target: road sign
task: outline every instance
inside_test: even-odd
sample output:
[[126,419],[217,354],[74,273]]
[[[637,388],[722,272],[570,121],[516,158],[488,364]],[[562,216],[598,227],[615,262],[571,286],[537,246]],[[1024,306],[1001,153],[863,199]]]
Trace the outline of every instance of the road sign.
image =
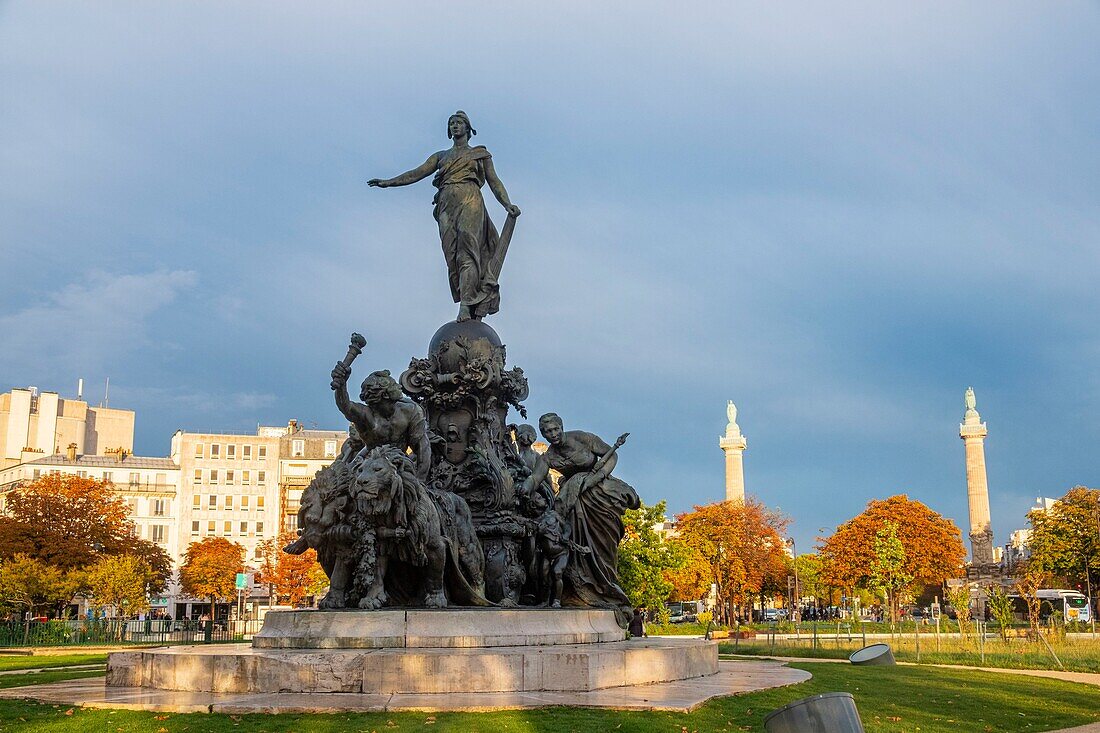
[[237,573],[236,576],[236,586],[235,586],[237,590],[245,590],[248,586],[248,577],[249,577],[247,573]]

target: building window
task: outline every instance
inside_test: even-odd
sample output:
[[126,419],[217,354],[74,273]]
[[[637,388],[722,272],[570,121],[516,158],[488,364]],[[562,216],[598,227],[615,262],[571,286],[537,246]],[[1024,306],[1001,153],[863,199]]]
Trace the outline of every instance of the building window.
[[210,459],[216,459],[220,458],[220,448],[222,447],[218,444],[210,444]]
[[195,469],[193,482],[196,484],[202,484],[202,469]]
[[232,533],[232,521],[224,521],[224,535],[229,537]]
[[216,522],[210,519],[207,526],[207,535],[214,535],[216,531]]
[[254,559],[259,560],[263,560],[263,552],[261,548],[257,546],[254,551]]
[[129,475],[129,486],[136,486],[140,485],[140,481],[141,477],[140,473],[136,472],[131,472]]
[[208,509],[217,509],[217,495],[211,494],[208,498]]
[[151,533],[150,540],[161,545],[165,542],[166,532],[166,527],[163,525],[151,525]]
[[224,508],[227,510],[232,510],[233,506],[234,500],[232,495],[227,495],[224,499]]
[[250,471],[245,469],[242,473],[242,485],[250,485]]
[[242,510],[247,511],[249,510],[250,496],[246,495],[241,496],[240,506]]
[[260,445],[258,448],[258,459],[262,459],[266,458],[267,452],[267,445]]
[[304,452],[305,441],[300,439],[296,439],[292,441],[292,457],[304,457]]
[[226,473],[225,484],[230,485],[234,483],[234,477],[235,472],[232,470],[227,470]]
[[33,469],[33,479],[37,480],[38,479],[40,478],[41,474],[41,469]]
[[153,499],[152,505],[153,503],[152,516],[164,516],[165,512],[165,499]]
[[245,460],[251,460],[252,454],[252,445],[242,445],[242,458]]
[[196,520],[192,521],[191,532],[192,536],[197,536],[200,531],[200,522]]
[[298,518],[297,514],[292,514],[287,516],[286,521],[286,529],[291,532],[295,532],[298,528]]
[[257,511],[264,511],[265,496],[256,496],[256,507]]
[[256,525],[256,532],[257,536],[259,536],[263,534],[263,522],[257,522]]
[[248,522],[240,522],[239,533],[242,537],[243,536],[247,535],[247,530]]
[[87,472],[83,470],[79,470],[81,471],[77,471],[77,476],[80,478],[87,478]]
[[209,476],[209,482],[212,484],[218,484],[219,480],[218,469],[211,469]]
[[167,473],[157,473],[155,477],[156,485],[159,487],[163,487],[167,485]]
[[266,471],[257,471],[257,484],[261,485],[265,484],[266,475]]
[[104,471],[102,481],[106,483],[110,483],[111,481],[111,472],[107,471]]
[[236,444],[226,444],[226,459],[236,459]]
[[204,448],[202,443],[195,443],[195,458],[200,459],[204,457]]
[[197,494],[193,494],[193,509],[201,509],[201,495]]
[[337,442],[334,440],[330,440],[325,442],[324,449],[324,458],[336,458]]

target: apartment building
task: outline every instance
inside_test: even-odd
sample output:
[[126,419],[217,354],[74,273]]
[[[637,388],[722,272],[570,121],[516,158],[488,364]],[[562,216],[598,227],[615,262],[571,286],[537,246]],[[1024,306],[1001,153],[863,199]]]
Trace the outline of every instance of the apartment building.
[[349,434],[347,430],[337,431],[303,429],[297,421],[291,420],[285,434],[280,438],[279,455],[279,475],[281,528],[285,531],[297,530],[298,514],[302,493],[318,471],[332,463],[339,454]]
[[0,469],[63,453],[70,444],[74,444],[79,455],[105,455],[110,451],[122,450],[133,453],[135,413],[130,410],[91,406],[80,398],[70,399],[63,398],[56,392],[40,391],[35,387],[27,387],[0,394]]

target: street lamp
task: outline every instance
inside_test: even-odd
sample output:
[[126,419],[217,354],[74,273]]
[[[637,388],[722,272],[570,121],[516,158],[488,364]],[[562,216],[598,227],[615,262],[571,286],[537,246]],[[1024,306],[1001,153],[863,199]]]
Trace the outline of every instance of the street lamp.
[[792,600],[792,621],[797,622],[800,620],[800,606],[801,596],[799,590],[799,581],[797,563],[798,556],[794,537],[789,537],[786,542],[792,547],[792,552],[794,575],[794,592]]

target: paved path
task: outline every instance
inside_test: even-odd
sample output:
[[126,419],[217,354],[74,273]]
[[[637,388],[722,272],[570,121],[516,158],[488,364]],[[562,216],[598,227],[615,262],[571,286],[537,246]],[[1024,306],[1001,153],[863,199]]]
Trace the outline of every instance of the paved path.
[[[1100,673],[1089,673],[1054,670],[997,668],[960,665],[934,664],[919,664],[912,662],[897,662],[902,666],[939,667],[953,669],[961,669],[994,673],[1011,674],[1057,679],[1072,682],[1100,686]],[[733,657],[739,659],[772,659],[784,662],[815,663],[837,663],[848,664],[848,659],[824,658],[812,658],[746,655],[732,655],[722,654],[721,658]]]

